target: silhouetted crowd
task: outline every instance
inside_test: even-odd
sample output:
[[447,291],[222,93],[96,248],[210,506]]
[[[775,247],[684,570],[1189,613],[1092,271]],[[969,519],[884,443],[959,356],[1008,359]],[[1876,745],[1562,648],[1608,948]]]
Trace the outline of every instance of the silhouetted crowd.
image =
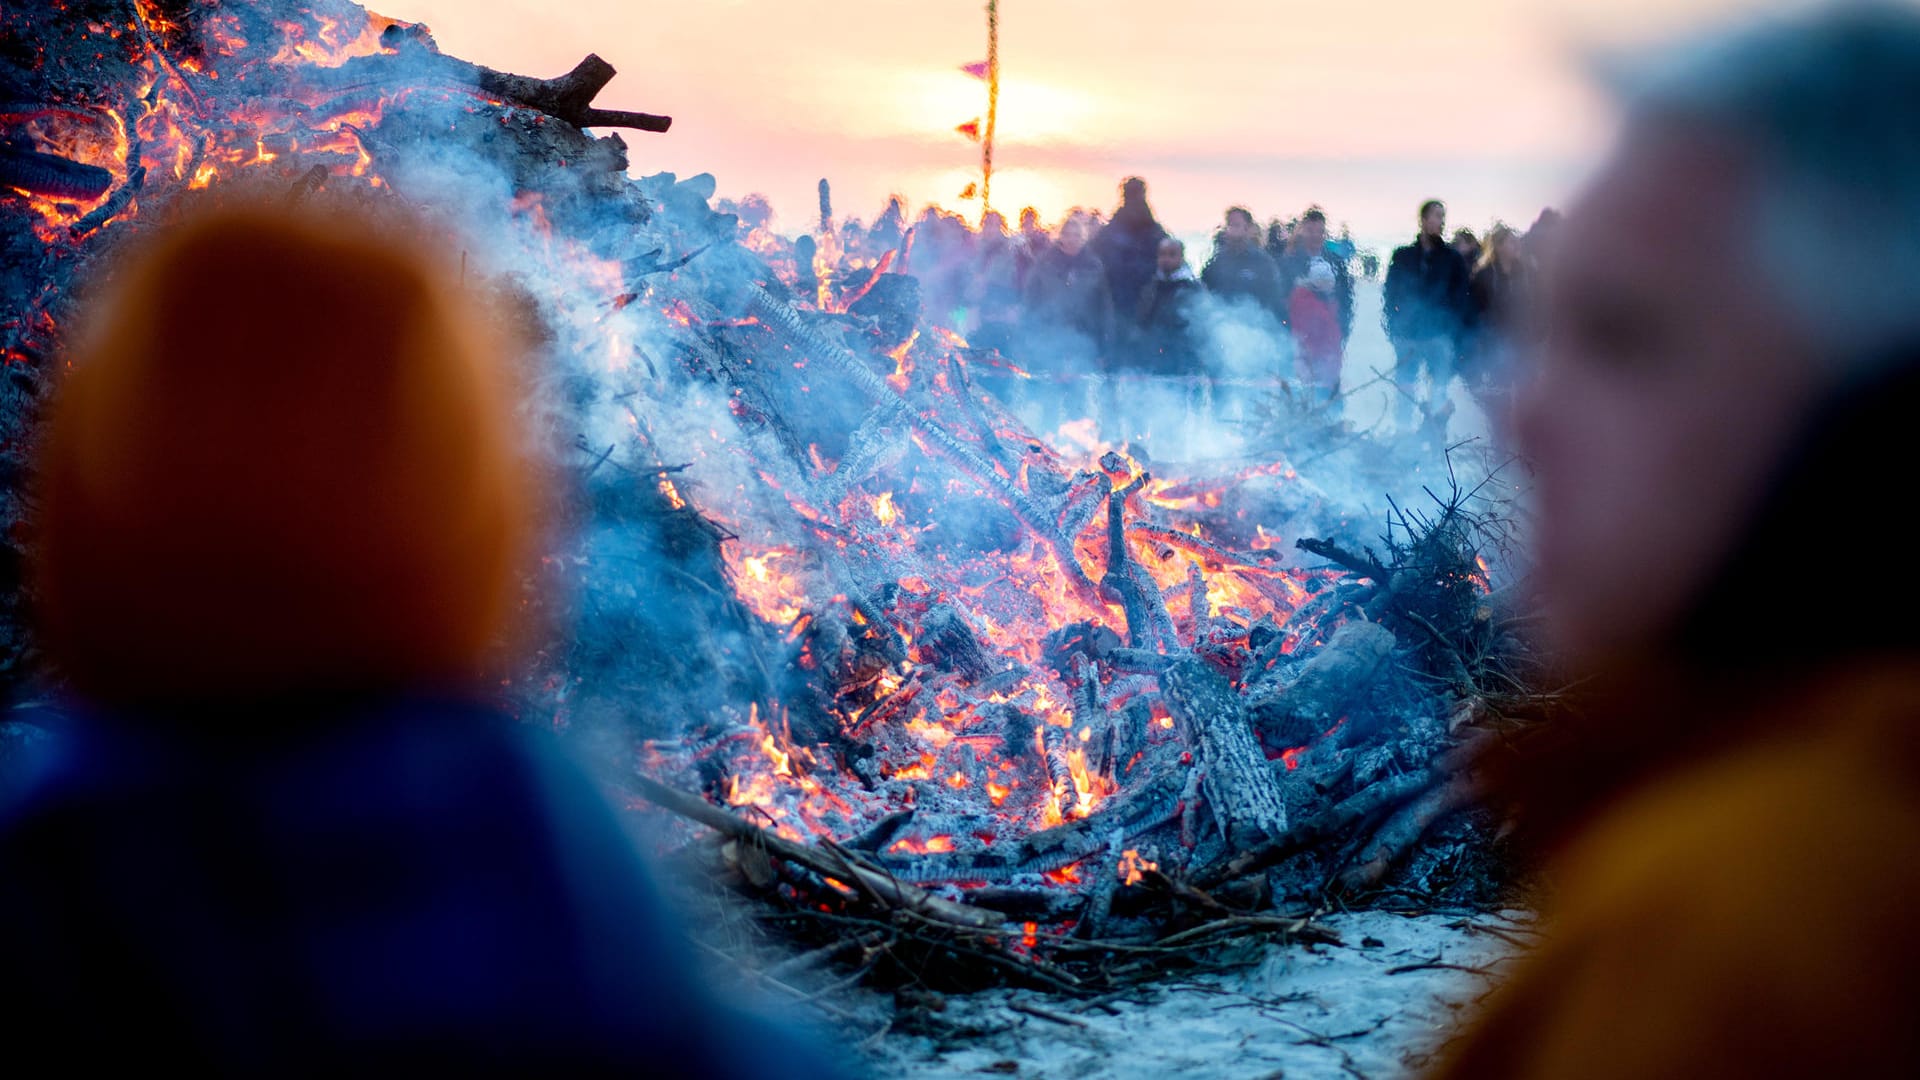
[[[874,311],[901,301],[902,289],[872,290],[885,277],[911,277],[914,309],[963,334],[975,346],[997,350],[1040,383],[1072,383],[1089,374],[1217,379],[1223,376],[1213,332],[1225,320],[1252,327],[1280,342],[1275,369],[1232,373],[1241,378],[1290,380],[1314,406],[1339,402],[1344,364],[1355,321],[1354,277],[1375,278],[1381,260],[1359,249],[1345,227],[1331,236],[1327,214],[1318,206],[1263,227],[1243,205],[1227,209],[1201,272],[1192,271],[1184,242],[1168,232],[1150,209],[1146,181],[1134,176],[1121,183],[1119,207],[1107,218],[1078,209],[1050,232],[1032,207],[1023,211],[1014,230],[994,211],[974,230],[959,216],[930,207],[909,225],[904,202],[895,197],[871,227],[849,220],[830,234],[831,253],[809,235],[794,247],[794,286],[809,298],[820,291],[823,269],[831,292],[861,294],[854,307]],[[1445,416],[1452,383],[1459,378],[1478,395],[1498,394],[1518,350],[1540,336],[1526,304],[1538,254],[1549,241],[1556,216],[1547,210],[1526,234],[1500,223],[1482,241],[1466,228],[1446,237],[1446,207],[1436,199],[1419,207],[1420,233],[1387,261],[1382,320],[1395,355],[1394,377],[1403,425],[1418,407],[1428,417]]]

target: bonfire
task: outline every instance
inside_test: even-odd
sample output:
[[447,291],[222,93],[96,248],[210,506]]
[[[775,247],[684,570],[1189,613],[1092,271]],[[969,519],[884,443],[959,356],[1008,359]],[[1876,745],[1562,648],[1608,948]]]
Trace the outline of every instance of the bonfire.
[[[1492,823],[1468,812],[1478,746],[1528,697],[1532,669],[1496,581],[1505,527],[1483,481],[1440,481],[1428,504],[1361,519],[1348,479],[1313,473],[1278,441],[1245,461],[1159,462],[1147,448],[1101,443],[1091,422],[1036,433],[988,387],[1046,364],[975,347],[915,305],[910,247],[850,251],[826,221],[807,267],[785,239],[715,209],[712,177],[630,176],[667,118],[593,106],[615,69],[597,56],[551,80],[497,72],[440,53],[428,31],[337,0],[74,1],[0,13],[7,138],[0,150],[0,216],[5,216],[9,454],[30,439],[37,396],[57,383],[63,333],[107,255],[198,202],[239,197],[321,202],[457,237],[467,281],[530,346],[525,408],[542,421],[539,454],[563,480],[563,522],[527,583],[530,605],[566,596],[568,614],[533,658],[501,671],[502,696],[521,718],[580,744],[611,791],[641,813],[670,812],[661,854],[745,894],[787,933],[881,976],[903,968],[959,986],[1004,981],[1090,994],[1241,935],[1325,936],[1311,919],[1328,904],[1479,896],[1498,885]],[[311,331],[352,343],[353,312],[317,312]],[[6,612],[14,667],[28,647]],[[9,488],[9,523],[28,511]]]

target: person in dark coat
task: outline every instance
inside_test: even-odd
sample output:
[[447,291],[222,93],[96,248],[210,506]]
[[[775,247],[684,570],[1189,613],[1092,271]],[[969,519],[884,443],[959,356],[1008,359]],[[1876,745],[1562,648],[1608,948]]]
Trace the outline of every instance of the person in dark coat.
[[1204,288],[1186,263],[1184,243],[1169,236],[1160,242],[1154,274],[1140,289],[1135,301],[1135,317],[1142,331],[1141,368],[1149,373],[1172,376],[1198,375],[1198,355],[1191,337],[1192,307]]
[[1439,200],[1430,200],[1420,208],[1420,232],[1414,242],[1394,251],[1384,285],[1383,322],[1396,355],[1395,380],[1398,391],[1398,414],[1402,427],[1411,421],[1421,375],[1426,374],[1429,386],[1422,407],[1431,415],[1444,413],[1469,312],[1469,273],[1465,261],[1444,236],[1447,209]]
[[702,986],[622,823],[550,740],[485,704],[482,662],[515,633],[522,569],[540,527],[503,353],[487,323],[409,228],[299,215],[275,203],[177,223],[120,271],[94,331],[74,355],[38,459],[41,511],[32,562],[41,643],[78,701],[59,749],[0,823],[0,999],[8,1056],[87,1074],[135,1060],[216,1075],[604,1073],[738,1078],[813,1074],[825,1065],[806,1042],[723,1006]]
[[[1349,260],[1327,242],[1326,213],[1317,206],[1309,208],[1301,217],[1290,238],[1287,252],[1279,261],[1280,277],[1289,284],[1289,325],[1306,376],[1322,400],[1330,400],[1338,395],[1341,369],[1353,322],[1354,296]],[[1310,333],[1294,315],[1296,309],[1307,313],[1313,328]],[[1315,284],[1325,277],[1325,287]],[[1324,307],[1328,318],[1319,318]],[[1303,284],[1309,291],[1300,293]]]
[[1154,275],[1159,247],[1168,234],[1154,216],[1146,200],[1147,183],[1139,177],[1130,177],[1121,185],[1122,202],[1112,217],[1093,239],[1091,248],[1102,264],[1107,275],[1116,312],[1129,323],[1133,321],[1135,304],[1142,288]]
[[1025,315],[1030,330],[1047,336],[1061,331],[1079,340],[1089,358],[1109,357],[1115,331],[1115,309],[1105,266],[1088,245],[1093,224],[1085,214],[1075,213],[1062,226],[1058,240],[1040,254],[1029,273],[1023,292]]
[[1202,271],[1202,281],[1211,293],[1224,299],[1249,298],[1273,315],[1277,321],[1284,322],[1288,289],[1273,259],[1262,247],[1263,233],[1250,211],[1243,207],[1233,207],[1226,212],[1224,229],[1214,252]]

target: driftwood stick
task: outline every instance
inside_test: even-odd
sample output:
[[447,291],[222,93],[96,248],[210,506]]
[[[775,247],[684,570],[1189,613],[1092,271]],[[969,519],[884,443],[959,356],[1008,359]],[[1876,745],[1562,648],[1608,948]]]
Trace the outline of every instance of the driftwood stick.
[[825,877],[862,888],[881,903],[934,922],[976,930],[993,930],[1005,925],[1001,915],[938,898],[915,886],[857,864],[836,853],[795,843],[743,820],[697,796],[670,787],[641,775],[630,781],[636,793],[657,806],[715,830],[732,839],[762,846],[769,854]]

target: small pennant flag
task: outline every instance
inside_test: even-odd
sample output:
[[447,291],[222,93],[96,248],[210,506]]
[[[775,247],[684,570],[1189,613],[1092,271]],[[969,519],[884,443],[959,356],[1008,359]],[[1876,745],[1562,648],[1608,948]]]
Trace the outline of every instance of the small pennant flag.
[[956,126],[955,131],[974,141],[978,141],[981,136],[980,128],[981,124],[980,119],[976,118]]
[[959,70],[975,78],[984,80],[989,77],[990,67],[988,61],[981,61],[963,65]]
[[963,200],[971,200],[978,197],[979,187],[977,183],[969,183],[960,193],[959,198]]

